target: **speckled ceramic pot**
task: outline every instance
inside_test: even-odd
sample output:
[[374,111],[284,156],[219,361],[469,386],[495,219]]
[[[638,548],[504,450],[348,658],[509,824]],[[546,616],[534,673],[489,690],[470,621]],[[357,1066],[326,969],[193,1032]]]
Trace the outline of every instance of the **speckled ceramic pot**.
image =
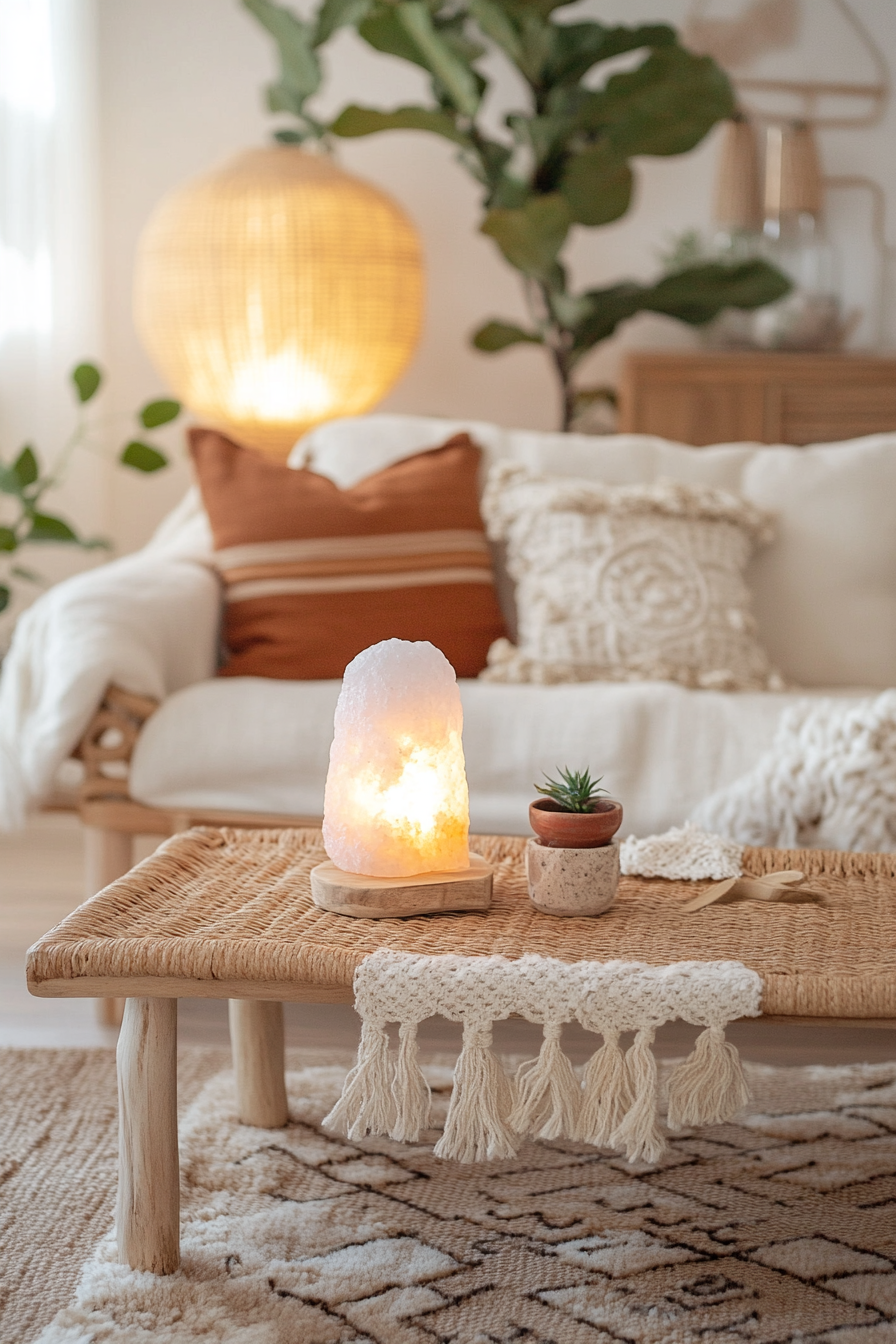
[[589,848],[603,845],[609,842],[619,829],[623,819],[623,808],[619,802],[609,799],[598,799],[591,811],[583,813],[565,811],[551,798],[541,798],[529,804],[529,815],[530,825],[543,845],[556,848]]
[[529,897],[534,907],[544,913],[567,917],[599,915],[614,903],[619,877],[619,846],[615,839],[600,847],[584,848],[561,848],[546,846],[534,838],[527,841],[526,858]]

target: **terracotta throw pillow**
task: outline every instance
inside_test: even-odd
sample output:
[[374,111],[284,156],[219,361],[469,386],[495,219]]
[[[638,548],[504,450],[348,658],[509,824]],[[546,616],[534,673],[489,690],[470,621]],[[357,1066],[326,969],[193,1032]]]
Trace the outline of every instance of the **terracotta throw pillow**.
[[491,539],[506,544],[508,572],[515,581],[519,634],[517,646],[502,638],[491,649],[485,679],[507,682],[539,682],[667,680],[693,687],[723,690],[780,690],[783,684],[756,637],[751,598],[743,573],[755,549],[772,538],[773,518],[730,490],[660,480],[652,484],[613,486],[594,481],[536,475],[523,466],[500,462],[491,471],[482,506]]
[[478,504],[477,479],[481,450],[463,433],[441,446],[401,461],[343,491],[329,479],[306,469],[290,469],[234,444],[215,430],[193,429],[189,443],[215,543],[215,562],[225,587],[224,637],[229,657],[220,674],[306,680],[340,678],[348,662],[369,645],[391,637],[430,641],[442,651],[462,678],[475,676],[485,667],[489,645],[505,631],[495,592],[491,560]]

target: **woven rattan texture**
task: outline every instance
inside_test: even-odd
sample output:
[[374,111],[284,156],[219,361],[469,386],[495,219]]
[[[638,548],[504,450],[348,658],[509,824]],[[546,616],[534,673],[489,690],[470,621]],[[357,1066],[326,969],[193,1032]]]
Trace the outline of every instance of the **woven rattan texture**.
[[205,980],[306,983],[317,987],[350,986],[358,962],[378,947],[422,953],[501,954],[513,958],[532,951],[567,960],[624,958],[658,965],[685,959],[738,959],[763,977],[763,1013],[822,1017],[896,1018],[896,855],[746,849],[743,868],[750,874],[800,867],[827,896],[827,905],[768,905],[753,901],[682,915],[679,907],[706,884],[623,877],[616,905],[598,918],[555,918],[537,913],[527,900],[523,838],[479,837],[474,848],[496,867],[494,904],[488,913],[434,915],[391,921],[350,919],[318,910],[310,900],[309,870],[325,858],[319,830],[248,831],[202,828],[174,837],[130,873],[81,906],[29,951],[28,982],[87,977],[169,976]]

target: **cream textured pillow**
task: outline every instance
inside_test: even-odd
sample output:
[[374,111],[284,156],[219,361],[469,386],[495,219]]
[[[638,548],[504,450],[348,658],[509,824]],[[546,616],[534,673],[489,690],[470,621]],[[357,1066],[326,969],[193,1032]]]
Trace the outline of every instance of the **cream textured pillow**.
[[491,470],[482,505],[490,539],[506,545],[508,570],[515,581],[519,631],[518,646],[500,638],[492,645],[484,678],[495,681],[553,683],[598,680],[670,680],[692,687],[739,690],[781,689],[782,683],[756,638],[750,593],[742,575],[755,548],[773,539],[772,517],[729,490],[662,480],[646,485],[608,486],[599,482],[538,475],[521,466],[503,461]]

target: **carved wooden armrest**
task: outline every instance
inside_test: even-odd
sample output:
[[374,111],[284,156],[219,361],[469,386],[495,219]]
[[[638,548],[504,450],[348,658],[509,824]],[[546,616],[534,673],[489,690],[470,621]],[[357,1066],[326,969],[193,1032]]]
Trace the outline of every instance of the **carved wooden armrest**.
[[111,801],[126,801],[130,799],[128,774],[130,761],[137,738],[144,724],[159,707],[159,702],[152,698],[126,691],[112,684],[108,687],[101,704],[73,753],[84,765],[84,777],[79,790],[79,800],[81,804]]

